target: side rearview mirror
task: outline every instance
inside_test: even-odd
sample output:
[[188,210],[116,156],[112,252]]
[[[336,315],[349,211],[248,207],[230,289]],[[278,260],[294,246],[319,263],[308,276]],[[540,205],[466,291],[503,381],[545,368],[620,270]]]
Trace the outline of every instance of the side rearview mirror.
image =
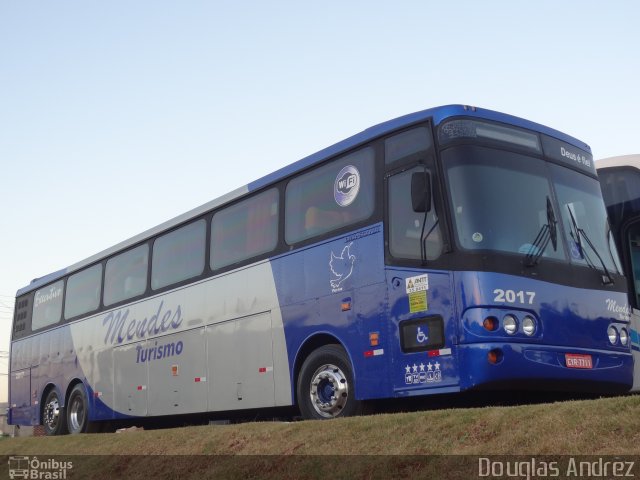
[[411,177],[411,193],[412,207],[414,212],[429,212],[431,209],[431,187],[430,174],[427,172],[414,172]]

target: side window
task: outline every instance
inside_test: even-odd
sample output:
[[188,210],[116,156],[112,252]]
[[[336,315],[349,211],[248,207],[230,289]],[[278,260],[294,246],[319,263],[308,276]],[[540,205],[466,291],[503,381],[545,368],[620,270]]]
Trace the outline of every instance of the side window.
[[32,317],[32,330],[34,331],[39,329],[59,322],[61,318],[63,297],[64,281],[61,280],[42,289],[36,291],[34,298],[34,303]]
[[629,228],[626,237],[622,240],[627,242],[631,266],[630,271],[627,272],[627,277],[631,276],[634,295],[629,296],[634,298],[632,304],[637,308],[640,304],[640,223],[634,222]]
[[389,138],[385,142],[385,164],[389,166],[401,160],[408,162],[415,162],[424,158],[424,154],[432,147],[432,142],[430,133],[428,127],[419,127],[408,131],[400,133]]
[[218,269],[270,251],[276,247],[278,239],[278,213],[279,197],[277,189],[272,189],[226,208],[214,214],[211,227],[211,269]]
[[206,225],[205,220],[199,220],[160,237],[154,243],[153,250],[151,284],[153,289],[158,289],[200,275],[204,271],[205,263]]
[[[426,215],[426,224],[422,227],[425,220],[425,213],[413,211],[411,197],[411,177],[414,172],[424,173],[424,166],[419,166],[390,177],[388,184],[389,214],[389,247],[391,255],[396,258],[421,259],[421,236],[424,234],[427,260],[433,260],[439,257],[443,250],[443,240],[439,223],[432,200],[432,208]],[[432,184],[435,175],[431,171]]]
[[146,291],[148,258],[149,257],[148,246],[145,244],[116,256],[107,261],[105,273],[104,304],[109,305],[143,294]]
[[[385,164],[388,170],[404,169],[388,178],[387,187],[389,242],[389,251],[392,257],[415,260],[422,258],[421,249],[421,240],[424,239],[427,260],[435,260],[442,254],[444,242],[434,200],[438,191],[432,153],[433,145],[430,129],[426,126],[420,126],[385,139]],[[414,173],[425,173],[425,168],[430,175],[432,188],[431,209],[427,214],[413,211],[411,196],[411,178]]]
[[98,264],[73,275],[67,280],[64,315],[67,319],[99,309],[100,295],[102,279],[102,265]]
[[290,245],[363,220],[371,216],[374,210],[374,175],[375,167],[374,162],[375,156],[373,148],[368,147],[332,162],[294,179],[287,185],[286,194],[285,240]]

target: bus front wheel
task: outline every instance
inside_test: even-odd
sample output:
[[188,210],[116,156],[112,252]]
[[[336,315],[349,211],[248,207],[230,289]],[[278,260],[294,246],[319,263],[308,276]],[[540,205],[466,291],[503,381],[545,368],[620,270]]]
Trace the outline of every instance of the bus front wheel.
[[362,412],[362,402],[355,399],[355,388],[351,364],[345,351],[341,346],[332,344],[319,348],[311,353],[303,363],[298,379],[297,388],[298,405],[302,415],[306,419],[328,419],[356,415]]
[[85,390],[82,384],[76,384],[70,394],[67,409],[67,423],[70,434],[86,433],[89,424],[88,417],[88,404]]

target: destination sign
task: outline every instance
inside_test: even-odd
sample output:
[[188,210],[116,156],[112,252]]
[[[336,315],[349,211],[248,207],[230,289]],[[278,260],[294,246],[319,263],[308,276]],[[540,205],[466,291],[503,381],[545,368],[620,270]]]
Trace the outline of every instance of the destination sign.
[[590,153],[575,146],[546,135],[542,135],[542,140],[543,150],[546,156],[561,163],[593,175],[596,174],[595,164],[592,156]]

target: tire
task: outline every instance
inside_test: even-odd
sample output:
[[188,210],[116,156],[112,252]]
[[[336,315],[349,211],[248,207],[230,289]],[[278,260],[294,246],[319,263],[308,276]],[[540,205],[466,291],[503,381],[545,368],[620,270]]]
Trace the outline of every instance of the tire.
[[71,391],[67,405],[67,425],[70,434],[77,434],[87,432],[89,425],[88,415],[89,411],[87,397],[83,384],[77,384]]
[[356,400],[352,366],[344,349],[339,345],[330,344],[319,348],[311,353],[305,360],[299,373],[297,385],[297,392],[298,406],[304,419],[328,419],[356,415],[362,413],[364,403]]
[[54,387],[47,395],[42,410],[42,426],[43,424],[47,436],[60,435],[67,433],[66,420],[64,409],[61,405],[61,401],[56,389]]

